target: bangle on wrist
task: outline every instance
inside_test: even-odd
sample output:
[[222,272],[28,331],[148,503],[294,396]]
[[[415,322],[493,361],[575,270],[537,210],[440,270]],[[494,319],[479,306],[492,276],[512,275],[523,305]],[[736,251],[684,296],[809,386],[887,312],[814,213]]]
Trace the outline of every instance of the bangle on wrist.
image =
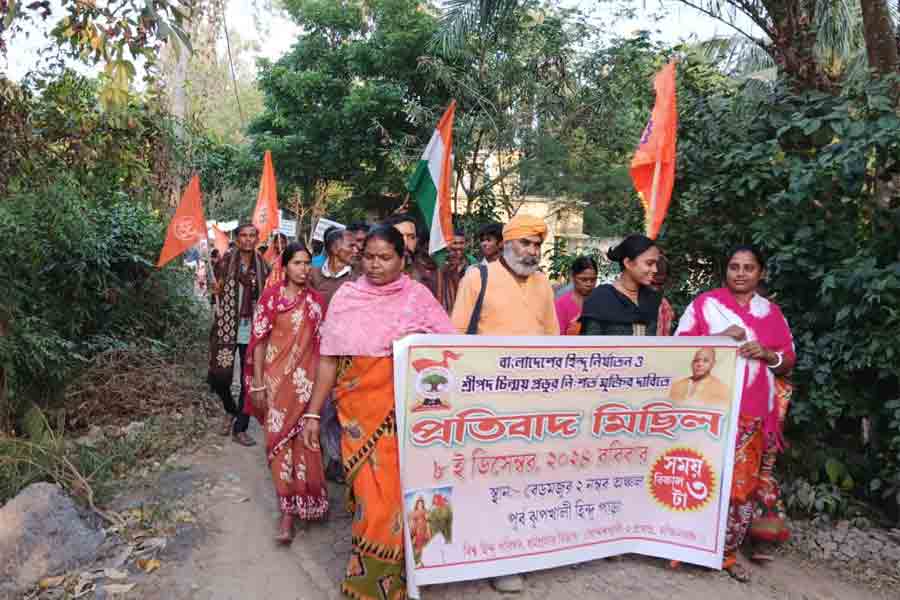
[[320,420],[320,415],[312,413],[304,413],[301,418],[307,419]]
[[777,362],[773,365],[768,365],[769,370],[774,370],[780,367],[783,363],[783,353],[779,352],[774,352],[775,357],[777,358]]
[[265,385],[262,385],[258,387],[251,386],[250,388],[250,392],[253,393],[267,390]]

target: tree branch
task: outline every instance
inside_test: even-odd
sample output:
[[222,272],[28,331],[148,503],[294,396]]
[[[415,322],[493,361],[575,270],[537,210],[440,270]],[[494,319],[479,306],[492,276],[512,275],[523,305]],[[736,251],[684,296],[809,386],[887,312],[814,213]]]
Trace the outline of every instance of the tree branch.
[[[679,2],[700,12],[730,27],[738,33],[763,49],[767,49],[765,42],[739,27],[732,21],[727,19],[718,12],[708,9],[697,3],[690,0],[678,0]],[[771,33],[764,23],[760,23],[758,19],[758,15],[752,14],[745,8],[744,11],[765,33],[771,37]]]

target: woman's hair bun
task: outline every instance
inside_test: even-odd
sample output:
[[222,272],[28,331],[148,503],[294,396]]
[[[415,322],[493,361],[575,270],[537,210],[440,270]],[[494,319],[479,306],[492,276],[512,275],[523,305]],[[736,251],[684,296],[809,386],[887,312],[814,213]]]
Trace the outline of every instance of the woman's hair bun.
[[624,267],[624,259],[634,260],[650,248],[656,245],[655,241],[641,234],[631,234],[615,247],[611,248],[607,251],[607,256],[611,261],[619,264]]
[[612,262],[621,262],[624,258],[621,248],[621,244],[614,247],[609,248],[606,254],[607,258]]

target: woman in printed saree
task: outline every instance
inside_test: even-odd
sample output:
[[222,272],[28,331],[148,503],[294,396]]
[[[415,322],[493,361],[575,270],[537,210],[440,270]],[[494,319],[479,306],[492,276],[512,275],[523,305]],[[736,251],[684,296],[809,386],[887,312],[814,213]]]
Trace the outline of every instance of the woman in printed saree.
[[335,402],[342,429],[342,455],[348,487],[348,508],[352,515],[352,547],[342,591],[350,598],[388,600],[404,598],[406,594],[404,556],[402,501],[399,474],[399,453],[395,422],[392,349],[393,342],[413,333],[455,333],[449,318],[428,288],[404,275],[404,238],[394,227],[376,227],[367,235],[362,256],[364,277],[341,286],[332,299],[322,330],[321,359],[312,398],[305,414],[304,441],[308,448],[319,450],[319,415],[328,394],[334,387]]
[[617,246],[609,250],[607,255],[610,260],[620,264],[622,274],[611,284],[606,284],[596,287],[584,302],[581,314],[581,335],[628,336],[656,335],[661,296],[652,286],[660,253],[654,241],[642,235],[635,234],[627,237]]
[[320,454],[309,449],[302,442],[301,433],[306,422],[302,417],[308,405],[319,360],[320,328],[324,310],[320,296],[307,285],[311,266],[311,254],[302,243],[293,242],[279,255],[285,275],[283,282],[268,288],[258,302],[254,317],[244,376],[250,399],[244,403],[246,412],[259,420],[264,431],[267,456],[282,516],[276,541],[286,544],[291,543],[295,520],[309,521],[322,519],[328,511],[328,499]]
[[554,302],[561,335],[578,335],[580,331],[579,319],[585,299],[589,296],[596,286],[598,275],[598,267],[596,261],[591,256],[579,256],[573,262],[570,270],[571,274],[572,290],[558,297]]
[[[740,410],[723,567],[738,580],[745,581],[750,577],[747,565],[738,562],[738,552],[752,523],[754,515],[761,507],[775,507],[778,490],[771,473],[776,452],[782,448],[782,425],[788,399],[777,382],[790,372],[796,361],[792,336],[787,322],[778,306],[757,293],[757,289],[765,274],[765,261],[759,250],[750,246],[739,246],[729,253],[725,270],[726,286],[700,295],[689,306],[680,320],[676,334],[690,336],[726,336],[742,343],[739,352],[747,361]],[[787,531],[780,529],[772,534],[773,540],[783,538]]]

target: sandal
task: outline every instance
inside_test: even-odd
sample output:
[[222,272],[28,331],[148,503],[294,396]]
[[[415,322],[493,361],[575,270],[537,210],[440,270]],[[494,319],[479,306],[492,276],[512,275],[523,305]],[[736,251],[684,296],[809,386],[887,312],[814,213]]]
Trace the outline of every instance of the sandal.
[[233,430],[234,422],[234,417],[230,416],[226,416],[222,424],[221,429],[219,433],[223,436],[227,436],[231,434]]
[[280,523],[278,535],[275,537],[275,541],[283,545],[289,545],[293,539],[294,533],[294,519],[293,515],[283,515]]
[[750,582],[751,577],[751,573],[749,569],[737,562],[725,568],[726,572],[737,581],[744,583]]
[[770,562],[775,560],[774,555],[761,552],[756,552],[750,555],[750,559],[755,562],[762,563]]
[[249,436],[246,432],[240,432],[233,434],[232,439],[234,442],[246,447],[251,447],[256,445],[255,440]]

